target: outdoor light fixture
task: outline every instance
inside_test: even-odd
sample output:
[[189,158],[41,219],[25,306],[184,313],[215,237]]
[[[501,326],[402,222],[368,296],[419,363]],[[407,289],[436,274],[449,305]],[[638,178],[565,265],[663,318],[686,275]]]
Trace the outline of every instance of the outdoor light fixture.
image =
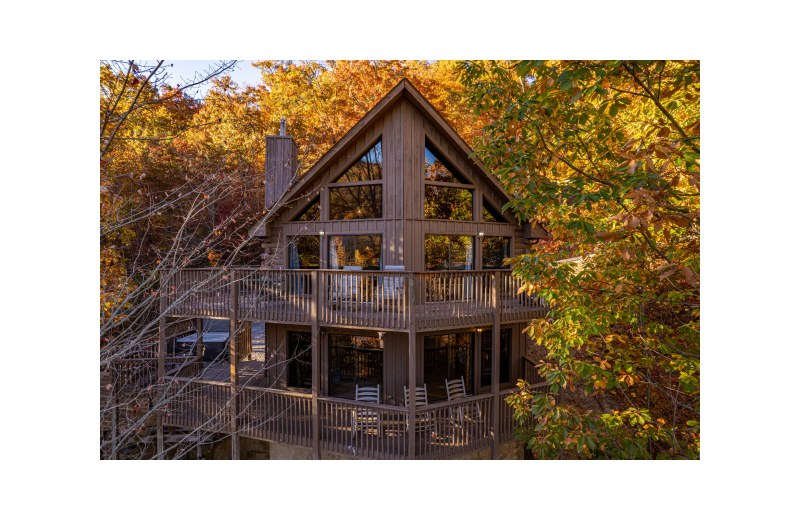
[[323,237],[325,232],[322,230],[320,230],[319,233],[320,237]]
[[483,330],[479,328],[478,327],[477,332],[481,333],[482,331]]
[[485,233],[481,231],[480,233],[479,231],[479,237],[483,238],[484,234]]

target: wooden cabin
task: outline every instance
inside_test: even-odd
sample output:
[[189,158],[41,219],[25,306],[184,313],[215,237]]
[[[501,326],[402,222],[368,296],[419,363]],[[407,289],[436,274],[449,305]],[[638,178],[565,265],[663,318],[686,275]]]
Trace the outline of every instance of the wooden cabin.
[[[510,197],[483,167],[468,156],[473,152],[410,82],[403,79],[300,179],[296,179],[297,145],[286,135],[266,137],[265,201],[273,216],[250,233],[264,239],[265,265],[261,269],[185,269],[166,285],[176,288],[163,294],[161,303],[170,316],[196,319],[200,331],[203,319],[228,319],[240,332],[252,322],[265,322],[265,362],[243,360],[250,347],[246,334],[233,334],[227,365],[213,367],[202,361],[202,335],[198,339],[197,362],[165,375],[183,384],[169,385],[170,392],[184,391],[162,416],[163,426],[215,429],[233,435],[233,458],[238,458],[238,437],[249,437],[276,443],[273,455],[294,447],[310,458],[339,457],[389,459],[500,458],[501,445],[514,440],[513,412],[503,400],[520,378],[544,386],[526,353],[525,327],[532,319],[543,317],[547,311],[537,296],[519,292],[520,285],[502,259],[527,252],[530,242],[546,235],[540,225],[519,224],[511,213],[501,209]],[[356,400],[358,396],[368,389],[369,401]]]

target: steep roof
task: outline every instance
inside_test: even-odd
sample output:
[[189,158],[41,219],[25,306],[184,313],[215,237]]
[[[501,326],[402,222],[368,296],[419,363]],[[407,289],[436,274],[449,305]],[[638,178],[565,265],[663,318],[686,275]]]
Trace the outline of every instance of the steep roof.
[[[429,101],[418,91],[408,79],[404,78],[370,110],[295,183],[275,204],[272,208],[278,208],[285,201],[295,198],[306,186],[310,186],[321,175],[347,150],[352,140],[356,138],[362,130],[370,126],[400,99],[404,98],[422,114],[434,128],[438,131],[456,148],[467,157],[474,152],[467,144],[447,122]],[[474,158],[470,158],[480,174],[486,177],[494,188],[508,200],[512,198],[503,188],[494,176],[488,174],[482,162]],[[264,231],[264,222],[276,212],[270,211],[262,221],[251,229],[251,235],[262,235]]]

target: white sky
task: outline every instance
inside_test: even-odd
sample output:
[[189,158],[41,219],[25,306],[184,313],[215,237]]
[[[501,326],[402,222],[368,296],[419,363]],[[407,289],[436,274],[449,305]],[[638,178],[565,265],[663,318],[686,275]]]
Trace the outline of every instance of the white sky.
[[[219,60],[165,60],[164,65],[170,76],[168,83],[173,86],[180,84],[184,85],[191,82],[197,72],[201,74],[214,66]],[[260,68],[253,67],[251,63],[257,60],[242,60],[237,62],[234,70],[230,72],[231,78],[240,85],[245,84],[254,86],[261,83],[261,75]],[[203,85],[200,89],[195,92],[191,92],[192,97],[204,97],[210,87],[210,83]],[[146,60],[145,63],[152,64],[158,63],[156,60]]]

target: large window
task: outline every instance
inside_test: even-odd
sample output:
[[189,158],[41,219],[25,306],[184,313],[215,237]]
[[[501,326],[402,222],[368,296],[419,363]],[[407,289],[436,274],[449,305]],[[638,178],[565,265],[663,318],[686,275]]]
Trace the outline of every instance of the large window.
[[380,141],[339,177],[329,189],[330,219],[336,220],[382,218],[382,152]]
[[354,399],[356,384],[360,387],[375,387],[379,384],[383,385],[383,352],[380,341],[377,337],[331,334],[329,341],[329,396],[336,397]]
[[381,235],[354,235],[350,236],[329,236],[329,269],[343,269],[347,266],[357,266],[365,270],[381,270]]
[[288,373],[288,386],[304,388],[311,388],[312,384],[312,364],[311,341],[311,332],[288,331],[288,358],[289,360],[287,369]]
[[474,268],[474,237],[470,236],[425,235],[425,266],[426,270],[470,270]]
[[[481,334],[481,386],[491,386],[492,362],[492,356],[491,354],[493,330],[485,331]],[[500,336],[500,360],[499,383],[508,383],[510,379],[511,336],[511,328],[501,329]]]
[[484,237],[482,247],[482,259],[483,269],[510,269],[509,265],[503,265],[503,260],[510,257],[510,238],[506,237]]
[[425,185],[425,198],[424,217],[430,219],[459,220],[473,220],[473,200],[472,191],[467,189],[434,185]]
[[459,184],[469,184],[469,182],[460,175],[435,149],[426,142],[425,151],[424,177],[426,181],[443,182],[447,182]]
[[474,333],[459,333],[451,334],[428,336],[424,338],[424,381],[427,387],[429,400],[434,401],[447,399],[446,381],[464,378],[466,393],[472,394],[472,388],[474,360]]
[[303,235],[294,237],[290,242],[289,247],[289,269],[319,269],[320,265],[320,240],[318,236],[314,235]]

